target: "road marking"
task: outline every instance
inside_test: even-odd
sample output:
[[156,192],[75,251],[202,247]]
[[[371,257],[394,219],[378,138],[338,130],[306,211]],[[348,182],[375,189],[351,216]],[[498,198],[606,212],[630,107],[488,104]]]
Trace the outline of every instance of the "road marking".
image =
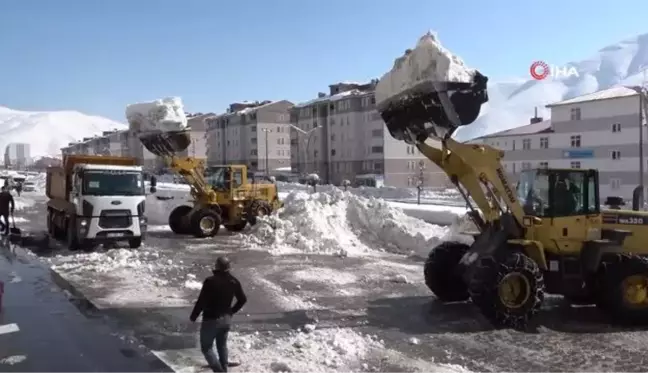
[[17,324],[13,323],[12,324],[0,325],[0,335],[5,334],[14,333],[12,332],[17,332],[20,330]]

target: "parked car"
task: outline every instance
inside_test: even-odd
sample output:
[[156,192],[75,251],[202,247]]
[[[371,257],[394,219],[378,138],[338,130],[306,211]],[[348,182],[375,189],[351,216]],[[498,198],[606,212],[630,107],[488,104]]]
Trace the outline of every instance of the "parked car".
[[23,188],[22,191],[25,192],[32,192],[36,190],[36,186],[34,182],[29,181],[25,181],[23,184]]

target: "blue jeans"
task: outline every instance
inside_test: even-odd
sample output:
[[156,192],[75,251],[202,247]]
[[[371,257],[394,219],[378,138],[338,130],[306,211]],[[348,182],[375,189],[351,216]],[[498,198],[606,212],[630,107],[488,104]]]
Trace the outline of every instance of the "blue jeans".
[[[231,317],[229,315],[218,319],[203,320],[201,325],[200,334],[200,343],[201,351],[205,357],[209,366],[216,372],[227,372],[228,364],[228,355],[227,340],[230,327],[230,321]],[[217,356],[213,348],[214,341],[216,345]]]

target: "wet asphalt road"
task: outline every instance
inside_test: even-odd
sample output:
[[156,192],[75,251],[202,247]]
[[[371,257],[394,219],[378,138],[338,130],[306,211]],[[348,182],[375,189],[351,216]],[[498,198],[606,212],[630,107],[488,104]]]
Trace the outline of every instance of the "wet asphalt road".
[[24,251],[10,244],[7,239],[0,239],[0,279],[5,285],[2,310],[0,314],[0,371],[32,371],[77,372],[100,371],[116,372],[131,371],[170,371],[170,369],[144,348],[121,341],[105,324],[88,319],[71,303],[63,291],[53,282],[49,270],[32,258],[28,257]]
[[[480,371],[646,371],[648,364],[645,348],[648,344],[648,332],[639,330],[629,331],[608,326],[594,307],[571,307],[558,298],[549,298],[540,316],[537,332],[529,333],[492,329],[468,303],[445,305],[437,303],[422,283],[422,262],[401,256],[388,255],[384,257],[342,258],[320,255],[290,255],[274,256],[258,251],[242,251],[236,237],[224,234],[212,239],[177,238],[168,232],[152,232],[145,244],[160,255],[151,261],[157,263],[169,260],[182,264],[158,275],[166,281],[164,287],[175,293],[172,306],[166,299],[135,307],[126,300],[110,303],[101,300],[116,299],[114,294],[125,288],[123,276],[118,272],[96,273],[74,269],[62,274],[84,295],[100,304],[101,309],[86,309],[86,314],[142,342],[151,350],[178,350],[195,348],[196,325],[187,321],[191,305],[198,291],[183,287],[186,272],[196,274],[199,281],[206,276],[216,255],[226,252],[233,260],[236,274],[246,288],[250,300],[240,315],[236,315],[237,331],[244,333],[259,331],[271,332],[275,338],[317,318],[320,327],[348,327],[361,332],[375,334],[385,341],[387,348],[401,354],[405,359],[457,364]],[[385,362],[384,356],[377,355],[370,358],[381,371],[405,371],[409,367],[401,361]],[[33,209],[23,214],[29,220],[28,229],[35,231],[44,228],[41,210]],[[277,301],[277,296],[297,298],[310,301],[311,307],[288,306]],[[301,271],[321,273],[319,280],[328,273],[331,281],[325,282],[294,277]],[[410,283],[393,282],[388,279],[398,274],[405,274]],[[413,346],[408,340],[417,337],[421,343]],[[196,364],[195,360],[188,359],[181,364]],[[53,260],[58,263],[65,262],[66,257]]]

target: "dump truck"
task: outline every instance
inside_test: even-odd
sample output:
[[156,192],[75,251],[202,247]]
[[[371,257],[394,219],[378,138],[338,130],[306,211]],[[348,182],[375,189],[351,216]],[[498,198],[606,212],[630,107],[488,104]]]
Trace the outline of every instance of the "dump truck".
[[[50,236],[65,243],[70,250],[79,250],[92,251],[100,244],[122,242],[127,242],[130,248],[139,248],[146,234],[147,222],[145,211],[145,188],[142,168],[136,158],[111,156],[79,155],[65,155],[61,167],[48,167],[46,177],[46,194],[49,199],[47,206],[47,228]],[[155,193],[156,181],[152,179],[150,193]]]

